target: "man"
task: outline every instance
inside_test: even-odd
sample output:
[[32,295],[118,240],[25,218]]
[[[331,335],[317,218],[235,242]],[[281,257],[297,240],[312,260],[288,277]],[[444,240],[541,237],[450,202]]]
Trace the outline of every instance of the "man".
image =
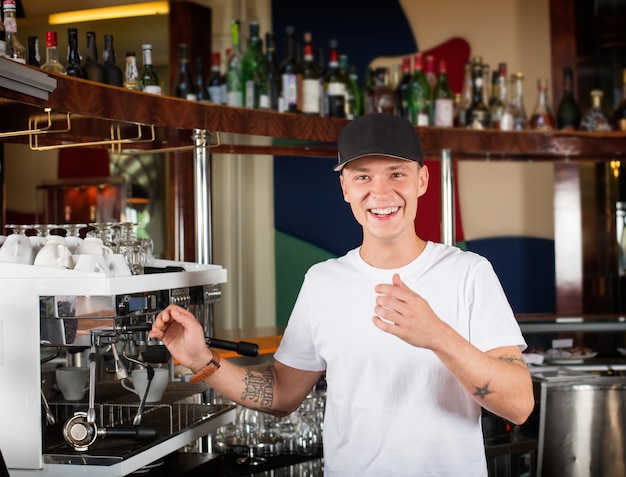
[[501,286],[489,262],[476,254],[419,239],[414,227],[419,198],[427,191],[429,175],[416,129],[405,119],[393,115],[373,113],[352,121],[341,133],[338,141],[340,182],[344,198],[363,230],[363,244],[342,257],[317,264],[308,271],[275,358],[276,364],[245,369],[224,361],[218,369],[217,354],[206,348],[201,327],[190,312],[171,306],[156,319],[150,337],[162,339],[173,355],[214,389],[240,404],[281,416],[294,411],[325,372],[328,387],[324,431],[324,460],[326,476],[487,476],[481,422],[481,407],[518,425],[525,421],[534,407],[531,379],[521,353],[526,345]]

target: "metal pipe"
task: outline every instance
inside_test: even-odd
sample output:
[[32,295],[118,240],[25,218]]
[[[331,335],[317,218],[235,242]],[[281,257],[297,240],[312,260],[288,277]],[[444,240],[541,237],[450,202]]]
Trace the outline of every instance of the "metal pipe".
[[453,183],[454,185],[452,154],[450,149],[442,149],[441,154],[441,240],[444,245],[455,245],[455,219],[454,192]]
[[210,132],[199,129],[193,129],[195,175],[194,180],[195,219],[196,241],[196,263],[207,264],[212,263],[212,230],[210,176],[211,176],[211,160],[209,150],[209,140]]

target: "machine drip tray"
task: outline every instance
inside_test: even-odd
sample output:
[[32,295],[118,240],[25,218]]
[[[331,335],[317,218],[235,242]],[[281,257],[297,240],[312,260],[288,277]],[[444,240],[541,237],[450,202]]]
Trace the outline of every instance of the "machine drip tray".
[[[202,392],[208,388],[202,383],[196,385],[185,383],[170,383],[164,394],[162,401],[145,405],[140,425],[154,427],[158,433],[156,439],[147,442],[126,438],[98,436],[85,452],[78,451],[66,442],[63,436],[63,425],[77,412],[87,412],[89,402],[50,401],[49,405],[57,423],[44,429],[44,459],[45,463],[91,465],[112,465],[135,456],[231,410],[235,406],[227,404],[202,404]],[[98,429],[111,428],[131,428],[139,406],[139,397],[123,389],[118,382],[98,384],[96,395],[96,425]]]

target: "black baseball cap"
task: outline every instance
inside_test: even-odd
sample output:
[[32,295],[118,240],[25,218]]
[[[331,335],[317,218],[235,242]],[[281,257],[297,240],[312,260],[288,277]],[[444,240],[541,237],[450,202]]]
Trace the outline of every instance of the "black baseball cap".
[[416,130],[409,120],[400,116],[386,113],[370,113],[351,121],[341,132],[338,139],[338,164],[334,167],[334,171],[341,171],[345,164],[355,159],[367,156],[378,155],[393,157],[416,162],[422,165],[424,160],[421,142]]

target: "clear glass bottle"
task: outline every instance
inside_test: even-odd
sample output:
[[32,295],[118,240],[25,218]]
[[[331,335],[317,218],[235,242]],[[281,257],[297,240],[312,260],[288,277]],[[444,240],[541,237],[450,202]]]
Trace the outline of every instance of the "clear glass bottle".
[[456,127],[466,127],[466,114],[472,99],[472,64],[469,60],[464,63],[464,71],[462,91],[461,91],[459,100],[457,104],[457,111],[456,116],[457,118]]
[[78,32],[77,28],[71,27],[68,30],[68,53],[66,67],[66,71],[67,75],[82,78],[86,78],[86,74],[81,62],[78,46]]
[[215,104],[226,104],[225,92],[224,90],[225,80],[221,72],[220,53],[216,51],[212,53],[212,59],[211,70],[206,82],[206,89],[208,93],[208,100]]
[[507,100],[506,79],[506,63],[500,63],[497,71],[494,70],[492,74],[492,85],[489,106],[491,117],[491,127],[494,129],[502,129],[501,123],[506,111]]
[[86,59],[84,67],[86,74],[86,78],[94,82],[104,83],[104,65],[99,62],[96,40],[96,33],[93,31],[86,32],[87,46],[85,51],[86,55]]
[[36,67],[40,67],[41,63],[40,64],[41,59],[39,51],[39,43],[37,35],[31,35],[27,37],[28,49],[28,53],[27,64]]
[[233,20],[231,24],[231,47],[227,62],[227,69],[225,74],[226,94],[226,104],[230,106],[239,107],[243,106],[242,62],[240,40],[240,20]]
[[5,33],[6,37],[5,41],[6,57],[7,57],[17,62],[25,64],[27,59],[27,53],[26,49],[20,41],[17,34],[16,4],[15,0],[3,0],[3,17]]
[[258,109],[260,105],[260,91],[261,77],[263,73],[265,59],[264,57],[262,43],[259,35],[260,27],[258,21],[251,21],[249,24],[249,41],[248,46],[242,58],[242,63],[243,103],[244,107],[251,109],[252,108]]
[[179,62],[178,73],[174,89],[174,96],[180,98],[195,101],[197,98],[194,85],[191,79],[188,63],[188,48],[187,44],[183,43],[179,45]]
[[107,84],[122,87],[123,85],[123,74],[120,67],[116,64],[116,56],[114,48],[114,42],[113,35],[109,34],[104,34],[104,49],[103,53],[104,71],[104,82]]
[[528,128],[528,122],[524,104],[523,89],[523,84],[524,76],[520,71],[510,76],[511,92],[511,100],[508,106],[508,109],[512,117],[513,123],[513,130],[524,130]]
[[44,70],[47,70],[62,74],[66,74],[66,68],[60,63],[59,58],[57,33],[53,31],[48,31],[46,34],[46,62],[40,67]]
[[162,87],[160,79],[154,68],[152,60],[152,44],[142,44],[142,50],[143,64],[140,79],[141,88],[144,92],[157,95],[162,95]]
[[139,74],[137,66],[136,57],[135,52],[127,52],[125,62],[124,85],[124,89],[135,90],[140,90]]
[[588,131],[611,131],[612,129],[611,123],[609,118],[602,108],[603,92],[597,89],[590,92],[592,106],[583,116],[580,123],[580,129]]
[[333,117],[345,118],[346,85],[347,81],[339,67],[339,62],[338,41],[332,38],[329,42],[329,59],[327,68],[327,72],[324,78],[324,116]]
[[321,115],[321,93],[319,72],[315,63],[313,52],[312,36],[310,32],[305,32],[303,36],[303,52],[302,75],[302,113],[309,115]]
[[445,60],[440,60],[439,63],[438,77],[433,96],[435,105],[435,113],[434,126],[443,127],[452,127],[454,123],[454,96],[448,80],[447,71],[447,64]]
[[529,128],[535,130],[549,131],[554,129],[556,125],[549,99],[548,90],[548,80],[539,78],[537,82],[537,100],[533,112],[529,121]]
[[582,113],[579,105],[575,98],[573,90],[573,70],[569,67],[564,67],[563,72],[563,95],[556,112],[556,125],[559,130],[579,130]]
[[414,125],[421,126],[430,126],[431,113],[431,104],[432,92],[428,81],[423,71],[422,58],[422,54],[418,52],[414,56],[413,71],[411,80],[409,84],[409,108],[411,117],[411,121]]
[[284,112],[300,112],[302,105],[302,72],[299,64],[296,58],[296,43],[294,35],[295,31],[294,27],[289,25],[285,29],[285,35],[284,40],[285,52],[279,68],[282,84],[282,104],[284,108]]
[[490,128],[491,124],[490,112],[488,107],[484,100],[484,70],[482,62],[482,57],[477,56],[472,59],[472,101],[466,112],[466,128],[482,130]]

